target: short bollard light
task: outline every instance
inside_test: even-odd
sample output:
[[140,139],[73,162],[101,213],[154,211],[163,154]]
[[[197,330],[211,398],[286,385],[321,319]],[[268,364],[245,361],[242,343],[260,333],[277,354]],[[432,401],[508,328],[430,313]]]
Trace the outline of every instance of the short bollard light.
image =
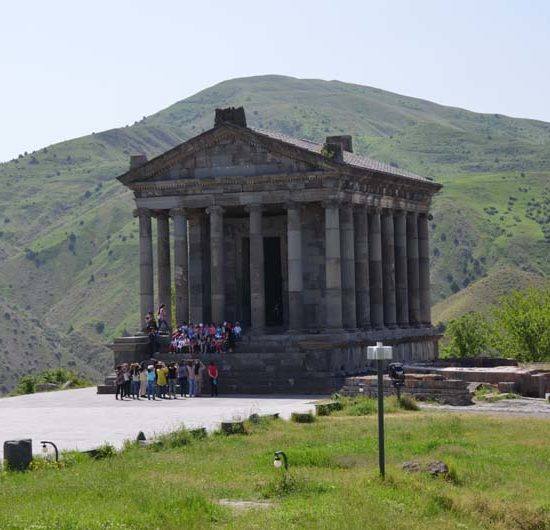
[[48,449],[47,445],[51,445],[54,449],[55,453],[55,462],[59,461],[59,452],[57,447],[56,444],[50,441],[41,441],[42,447],[42,453],[45,458],[48,457]]
[[384,360],[392,360],[392,346],[384,346],[382,342],[377,342],[375,346],[369,346],[367,349],[367,359],[372,360],[376,360],[377,372],[378,415],[379,461],[379,468],[381,477],[385,478],[385,461],[384,438],[384,412],[383,399],[384,395],[383,380],[383,374]]
[[284,470],[288,470],[288,459],[286,455],[283,451],[278,451],[274,453],[275,457],[273,463],[275,468],[280,468],[284,466]]

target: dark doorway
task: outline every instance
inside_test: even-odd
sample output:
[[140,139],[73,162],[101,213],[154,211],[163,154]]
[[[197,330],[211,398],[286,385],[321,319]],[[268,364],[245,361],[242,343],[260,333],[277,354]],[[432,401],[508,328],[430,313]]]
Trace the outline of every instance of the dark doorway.
[[264,251],[264,270],[265,292],[266,322],[266,326],[281,326],[283,322],[282,287],[282,273],[281,260],[280,237],[264,237],[263,241]]

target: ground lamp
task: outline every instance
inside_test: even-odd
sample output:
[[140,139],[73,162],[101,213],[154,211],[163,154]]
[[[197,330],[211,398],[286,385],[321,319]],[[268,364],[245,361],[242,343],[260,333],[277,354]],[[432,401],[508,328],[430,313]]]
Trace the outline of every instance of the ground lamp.
[[377,372],[378,415],[378,427],[379,449],[379,468],[381,477],[385,478],[385,464],[384,441],[384,420],[383,399],[384,395],[383,380],[383,374],[384,360],[392,360],[392,346],[384,346],[382,342],[377,342],[375,346],[371,346],[367,348],[367,359],[372,360],[376,360]]
[[396,389],[398,401],[400,402],[401,396],[401,389],[404,385],[405,379],[405,374],[403,364],[394,362],[388,365],[388,373],[393,385]]
[[286,455],[283,451],[278,451],[274,453],[275,457],[273,463],[275,468],[280,468],[284,466],[285,470],[288,470],[288,459]]
[[57,447],[56,444],[50,441],[41,441],[42,447],[42,452],[44,457],[48,457],[48,450],[47,445],[51,445],[54,449],[55,453],[55,461],[57,462],[59,459],[59,452]]

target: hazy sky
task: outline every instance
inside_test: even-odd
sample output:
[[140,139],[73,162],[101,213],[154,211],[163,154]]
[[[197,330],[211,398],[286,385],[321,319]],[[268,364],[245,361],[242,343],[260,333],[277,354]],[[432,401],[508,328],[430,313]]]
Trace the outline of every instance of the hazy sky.
[[131,123],[215,83],[231,78],[271,73],[358,83],[481,112],[495,112],[550,121],[550,2],[546,0],[439,0],[315,0],[147,0],[2,0],[0,4],[0,161],[66,139]]

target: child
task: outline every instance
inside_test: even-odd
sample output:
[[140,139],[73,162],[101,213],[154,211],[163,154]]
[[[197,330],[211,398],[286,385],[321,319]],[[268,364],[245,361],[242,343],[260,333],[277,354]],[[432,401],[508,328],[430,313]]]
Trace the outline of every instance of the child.
[[207,368],[208,374],[210,380],[211,392],[211,397],[218,396],[218,376],[219,374],[218,369],[214,362],[210,361]]

